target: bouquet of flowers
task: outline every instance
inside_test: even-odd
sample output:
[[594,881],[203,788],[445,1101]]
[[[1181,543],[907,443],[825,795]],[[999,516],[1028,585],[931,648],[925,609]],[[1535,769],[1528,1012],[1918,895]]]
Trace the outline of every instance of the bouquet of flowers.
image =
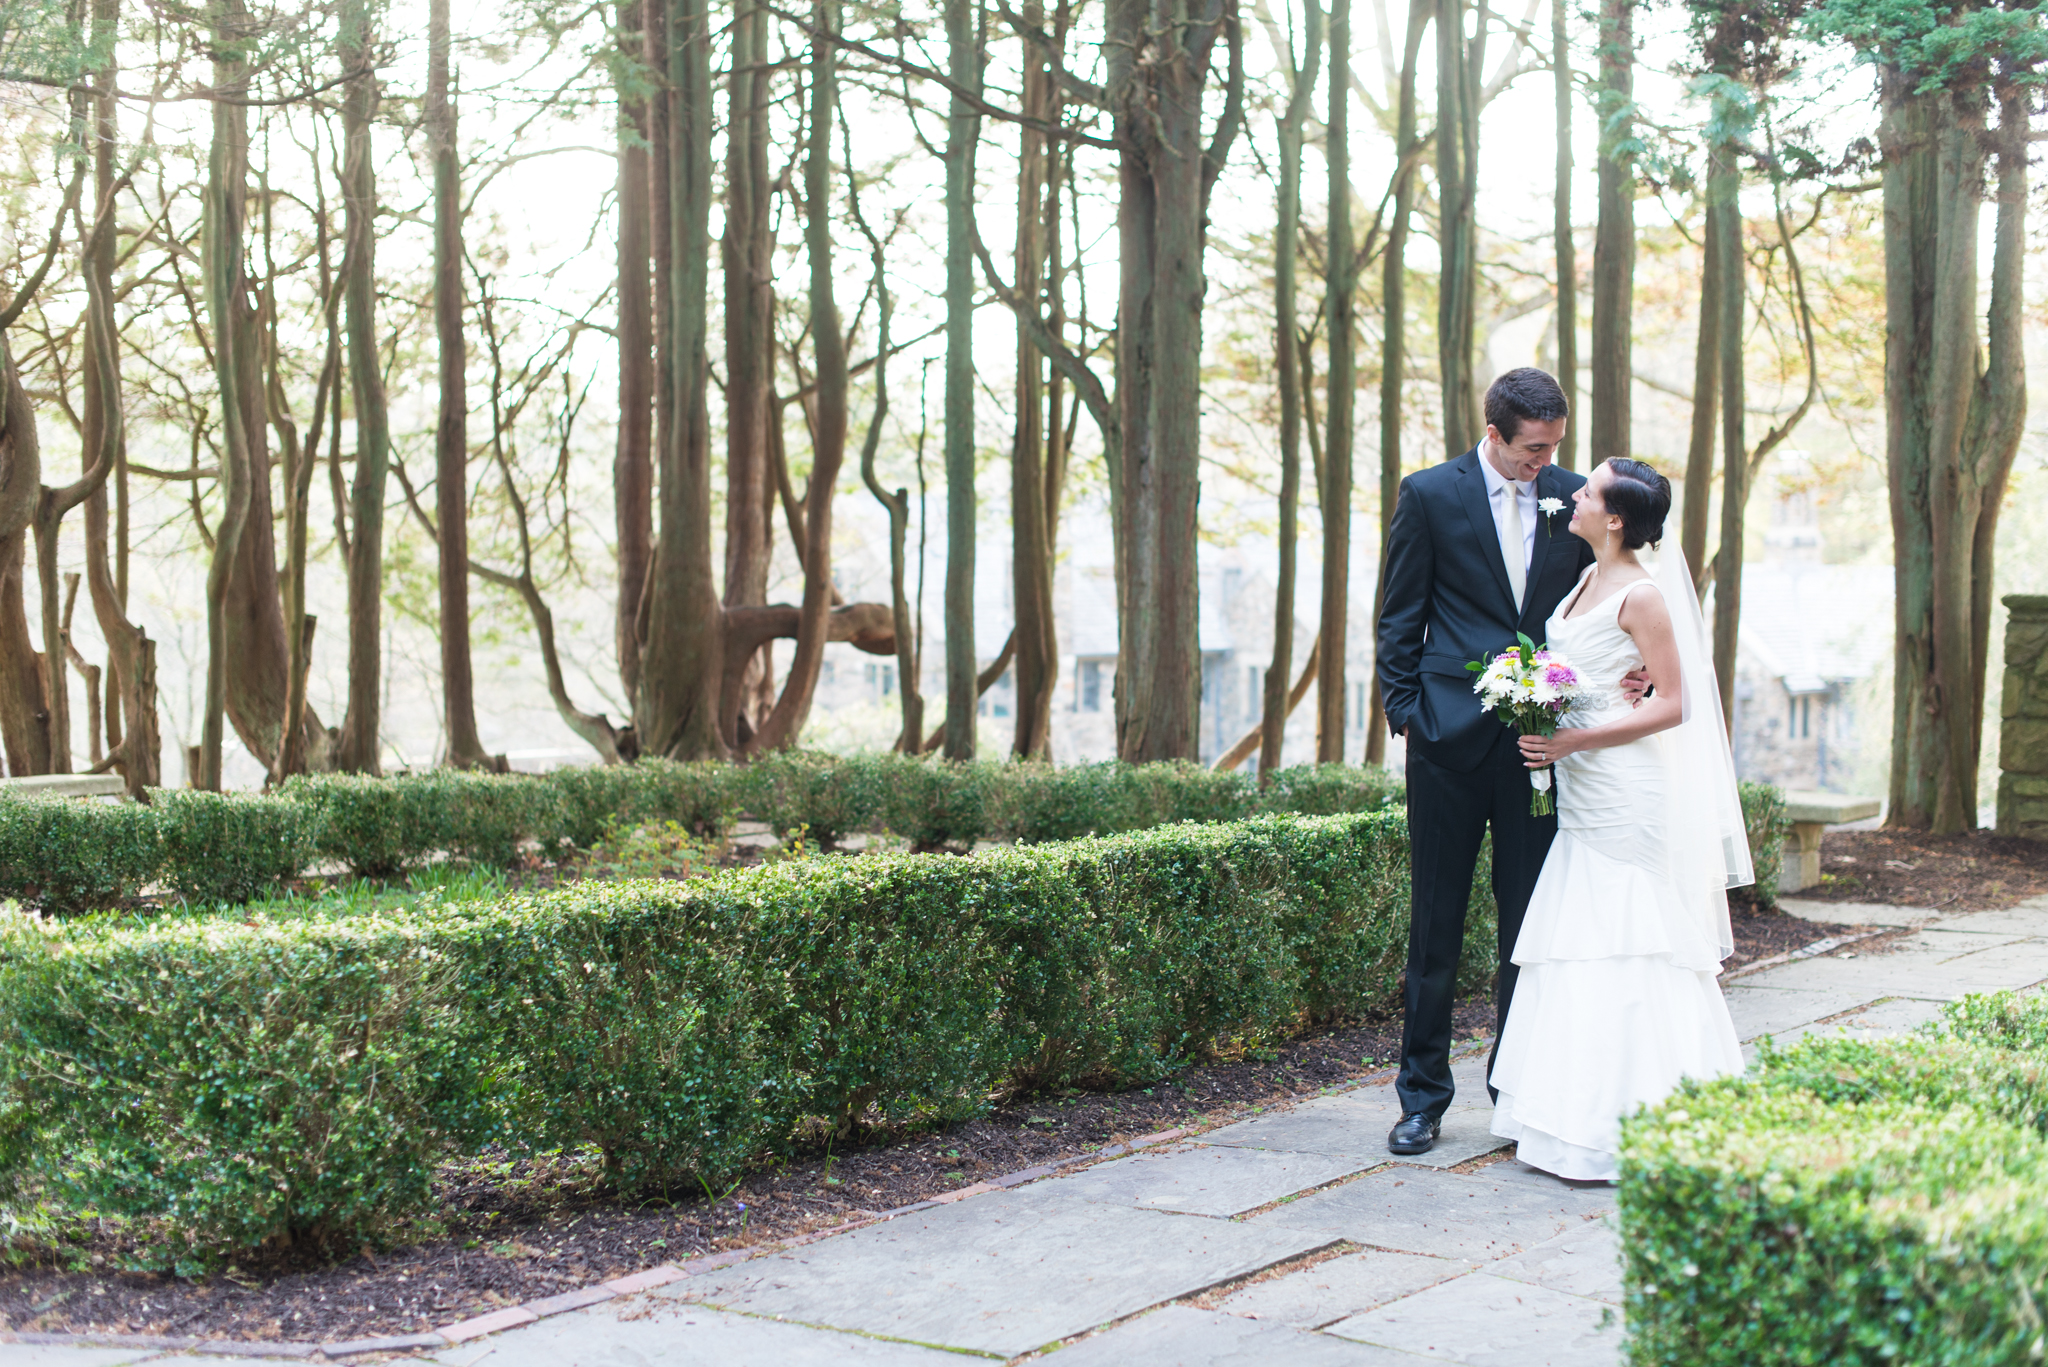
[[[1482,711],[1497,711],[1501,721],[1523,735],[1554,735],[1563,716],[1583,697],[1584,689],[1577,671],[1563,656],[1533,643],[1528,636],[1517,632],[1519,647],[1480,662],[1468,662],[1465,668],[1479,674],[1473,689],[1482,699]],[[1549,815],[1555,812],[1550,768],[1531,770],[1531,815]]]

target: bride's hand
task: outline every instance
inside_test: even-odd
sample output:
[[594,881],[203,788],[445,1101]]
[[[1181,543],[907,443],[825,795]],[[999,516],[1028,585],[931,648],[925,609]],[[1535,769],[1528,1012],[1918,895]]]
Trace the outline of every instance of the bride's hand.
[[1534,769],[1546,767],[1565,756],[1576,752],[1578,747],[1573,742],[1570,732],[1561,731],[1550,736],[1534,735],[1524,735],[1519,738],[1520,749],[1527,768]]

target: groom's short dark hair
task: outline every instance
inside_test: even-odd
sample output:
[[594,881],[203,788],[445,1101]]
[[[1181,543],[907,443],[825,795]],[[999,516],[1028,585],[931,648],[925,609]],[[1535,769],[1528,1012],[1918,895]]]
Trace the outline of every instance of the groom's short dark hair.
[[1502,441],[1512,442],[1524,421],[1553,422],[1568,416],[1569,404],[1561,388],[1551,375],[1535,367],[1520,367],[1503,373],[1489,386],[1484,399],[1484,414],[1487,424],[1496,429]]

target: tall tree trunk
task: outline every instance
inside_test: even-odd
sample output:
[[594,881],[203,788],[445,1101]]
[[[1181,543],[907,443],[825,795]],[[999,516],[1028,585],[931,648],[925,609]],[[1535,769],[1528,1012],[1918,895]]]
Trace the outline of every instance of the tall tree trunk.
[[656,260],[657,303],[665,296],[670,318],[658,342],[657,438],[668,427],[658,477],[660,519],[641,623],[642,681],[635,708],[635,728],[642,753],[681,759],[717,757],[725,753],[717,721],[724,660],[724,627],[712,557],[707,344],[710,240],[712,97],[709,61],[709,13],[702,0],[665,0],[662,28],[667,78],[657,159],[668,189],[668,241]]
[[377,773],[380,767],[382,668],[382,548],[390,450],[388,420],[375,320],[376,169],[372,157],[370,125],[378,94],[373,64],[372,0],[343,0],[340,11],[340,53],[349,75],[343,106],[345,145],[344,176],[347,343],[357,440],[356,469],[350,497],[352,529],[348,561],[348,665],[347,708],[339,746],[338,767],[352,772]]
[[[272,780],[280,783],[295,773],[334,767],[335,736],[321,724],[306,702],[316,618],[307,612],[306,577],[308,563],[311,484],[323,434],[330,441],[330,477],[339,481],[338,449],[343,373],[339,288],[332,256],[332,235],[323,177],[314,165],[315,249],[325,339],[323,363],[316,385],[312,412],[303,442],[284,440],[286,501],[286,566],[282,605],[287,641],[287,684],[284,711],[284,740],[272,769]],[[272,421],[283,423],[287,409],[277,338],[277,313],[274,303],[268,310]]]
[[[1352,465],[1356,388],[1355,341],[1356,267],[1351,211],[1349,139],[1351,0],[1332,0],[1329,23],[1329,62],[1326,155],[1328,172],[1327,285],[1326,309],[1329,319],[1329,351],[1323,481],[1320,497],[1323,531],[1322,592],[1318,640],[1321,645],[1317,683],[1317,762],[1340,763],[1344,755],[1347,691],[1345,683],[1348,632]],[[1454,214],[1447,204],[1444,218],[1447,243],[1455,239]],[[1456,407],[1447,371],[1446,416]],[[1457,144],[1457,138],[1440,138],[1439,146]],[[1445,281],[1449,292],[1452,272],[1447,267]],[[1468,219],[1461,231],[1472,231]]]
[[1724,296],[1723,271],[1728,255],[1724,241],[1732,223],[1739,237],[1739,220],[1732,196],[1736,181],[1732,164],[1724,165],[1729,148],[1719,143],[1711,152],[1706,197],[1690,440],[1684,473],[1681,547],[1698,587],[1704,588],[1706,569],[1705,560],[1714,469]]
[[[1578,298],[1576,245],[1572,217],[1571,181],[1574,167],[1572,131],[1573,95],[1567,0],[1552,0],[1552,57],[1556,137],[1555,157],[1554,250],[1557,296],[1556,312],[1558,381],[1570,405],[1576,409],[1578,376]],[[1569,422],[1556,454],[1557,463],[1566,469],[1576,469],[1577,422]]]
[[[1994,540],[1998,513],[2022,430],[2026,401],[2022,329],[2027,120],[2020,94],[2001,95],[1996,129],[1987,129],[1982,96],[1914,92],[1915,78],[1887,69],[1882,75],[1887,294],[1887,453],[1895,543],[1897,658],[1889,824],[1946,834],[1974,828],[1992,597]],[[1985,341],[1979,343],[1977,247],[1986,162],[1995,156],[1997,206]]]
[[[1397,174],[1383,261],[1383,348],[1379,398],[1380,412],[1379,545],[1382,566],[1402,477],[1403,415],[1406,364],[1405,259],[1416,193],[1417,171],[1413,159],[1419,155],[1416,85],[1420,45],[1431,7],[1416,3],[1409,10],[1396,113],[1396,149],[1405,166]],[[1369,764],[1385,763],[1387,731],[1383,697],[1376,681],[1371,693],[1364,759]],[[1373,622],[1375,634],[1384,603],[1385,583],[1383,574],[1376,576]]]
[[[111,222],[100,223],[97,216],[113,214],[118,136],[113,37],[118,19],[119,0],[94,0],[93,39],[108,55],[96,77],[93,103],[94,202],[98,207],[83,266],[88,298],[84,332],[82,443],[85,465],[109,464],[114,498],[125,524],[126,447],[121,388],[118,332],[113,313],[116,242]],[[108,753],[117,755],[130,797],[141,799],[147,788],[161,786],[160,746],[152,670],[143,668],[148,637],[126,617],[125,583],[111,535],[109,489],[103,484],[85,501],[86,576],[93,612],[108,647],[110,696],[106,717]]]
[[[1439,0],[1437,27],[1438,126],[1436,140],[1440,210],[1441,281],[1439,290],[1438,339],[1446,455],[1453,459],[1474,447],[1484,432],[1474,364],[1477,269],[1477,231],[1479,80],[1484,54],[1487,8],[1480,7],[1476,34],[1466,37],[1464,0]],[[1341,654],[1325,636],[1324,661]]]
[[[947,553],[944,595],[947,696],[943,754],[948,760],[972,759],[976,750],[977,666],[974,633],[976,507],[972,330],[975,293],[971,239],[976,150],[980,124],[970,101],[956,90],[950,101],[946,154],[947,237],[945,299],[944,461],[947,485]],[[977,0],[946,0],[944,7],[951,81],[966,90],[979,90],[981,70]]]
[[[1243,43],[1235,7],[1224,0],[1174,0],[1160,18],[1141,0],[1110,0],[1104,41],[1109,97],[1120,150],[1120,287],[1117,333],[1117,460],[1111,471],[1118,528],[1120,648],[1116,702],[1120,757],[1133,762],[1196,757],[1199,738],[1201,668],[1198,630],[1197,503],[1199,490],[1200,374],[1206,209],[1209,195],[1243,117]],[[1201,134],[1201,107],[1218,38],[1228,43],[1229,73],[1222,115],[1205,148]]]
[[756,750],[793,744],[807,717],[826,642],[833,590],[830,575],[833,498],[844,457],[848,424],[849,366],[833,282],[832,143],[839,98],[836,60],[841,18],[840,0],[817,0],[813,7],[810,106],[805,164],[806,248],[809,259],[809,320],[816,361],[812,414],[813,460],[805,511],[804,590],[795,645],[784,686],[753,743]]
[[[760,0],[741,0],[734,18],[730,77],[724,238],[727,465],[724,604],[729,607],[766,604],[770,571],[775,491],[768,425],[782,419],[771,399],[774,365],[773,214],[768,153],[772,94],[767,52],[768,14]],[[771,674],[772,648],[765,644],[749,657],[738,691],[720,704],[724,739],[729,747],[746,743],[763,723],[775,699]]]
[[[1051,758],[1051,700],[1057,681],[1057,651],[1052,594],[1051,516],[1047,498],[1046,439],[1061,424],[1057,408],[1047,415],[1043,358],[1031,341],[1032,323],[1017,318],[1017,370],[1011,470],[1013,604],[1016,628],[1013,753],[1021,758]],[[1046,136],[1028,125],[1020,128],[1015,260],[1016,291],[1038,310],[1047,296],[1046,266],[1048,218],[1056,225],[1059,200]],[[1021,107],[1025,116],[1050,125],[1058,122],[1054,79],[1045,55],[1027,41]],[[1022,17],[1035,30],[1045,18],[1040,0],[1027,0]]]
[[425,114],[432,166],[434,207],[434,312],[438,346],[439,408],[436,435],[436,513],[438,529],[439,614],[443,701],[449,764],[458,767],[488,767],[491,763],[477,732],[469,623],[467,504],[467,378],[462,285],[463,250],[460,172],[456,144],[457,114],[451,90],[451,38],[448,0],[430,0],[429,67]]
[[220,454],[223,507],[207,582],[208,663],[199,770],[194,779],[196,788],[220,790],[229,669],[229,588],[249,511],[255,470],[252,437],[248,421],[252,319],[246,305],[246,283],[243,272],[248,152],[246,81],[244,65],[231,56],[245,40],[246,14],[238,0],[229,0],[215,16],[215,86],[224,95],[212,104],[212,144],[204,202],[203,261],[207,308],[214,339],[215,370],[220,400]]
[[1723,715],[1733,725],[1741,600],[1744,529],[1750,467],[1744,429],[1743,319],[1746,305],[1741,217],[1735,197],[1739,184],[1732,146],[1723,145],[1713,167],[1709,198],[1723,196],[1721,229],[1716,246],[1719,258],[1718,382],[1721,413],[1723,480],[1719,546],[1715,556],[1714,657]]
[[1599,16],[1599,84],[1594,102],[1599,116],[1598,209],[1594,249],[1589,465],[1630,453],[1632,281],[1635,240],[1633,159],[1623,146],[1633,135],[1629,110],[1633,97],[1633,0],[1602,0]]
[[1289,101],[1275,122],[1280,157],[1275,234],[1275,361],[1280,403],[1281,486],[1279,500],[1278,560],[1272,659],[1264,674],[1259,745],[1259,776],[1263,785],[1281,765],[1294,641],[1298,547],[1298,516],[1301,470],[1302,400],[1297,349],[1297,270],[1304,132],[1321,59],[1323,12],[1316,0],[1305,0],[1303,50],[1298,66],[1289,52]]
[[41,490],[40,447],[31,399],[20,378],[4,328],[0,330],[0,481],[0,748],[4,748],[8,772],[15,777],[52,773],[50,718],[45,662],[34,641],[25,612],[27,531],[34,523]]
[[615,645],[622,685],[628,697],[636,695],[640,682],[638,618],[651,553],[653,481],[654,326],[650,274],[650,235],[653,228],[650,103],[643,4],[658,6],[663,0],[621,0],[617,10],[619,31],[618,212],[618,311],[619,419],[613,468],[617,582]]

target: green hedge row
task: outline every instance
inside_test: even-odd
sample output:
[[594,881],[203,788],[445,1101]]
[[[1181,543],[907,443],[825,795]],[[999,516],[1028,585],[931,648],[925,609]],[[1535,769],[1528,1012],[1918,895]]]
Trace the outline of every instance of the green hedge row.
[[[0,896],[61,913],[114,906],[155,884],[192,903],[237,904],[263,897],[314,864],[339,864],[364,877],[389,878],[440,855],[506,866],[532,845],[551,857],[596,845],[612,828],[671,821],[708,836],[728,830],[741,813],[752,813],[782,836],[801,830],[808,842],[829,847],[855,831],[887,830],[924,851],[1002,839],[1027,844],[1138,830],[1181,821],[1228,822],[1263,814],[1325,815],[1379,810],[1399,803],[1403,784],[1388,770],[1330,764],[1281,770],[1263,791],[1247,777],[1186,764],[954,765],[888,754],[845,757],[780,752],[746,765],[664,762],[562,770],[543,776],[501,776],[442,770],[385,779],[342,775],[297,776],[274,797],[163,790],[149,807],[44,799],[0,798]],[[1781,794],[1768,786],[1745,784],[1759,895],[1773,897],[1785,824]]]
[[[67,1208],[135,1218],[156,1264],[190,1268],[257,1243],[354,1241],[425,1201],[436,1162],[495,1143],[518,1152],[595,1145],[624,1189],[716,1181],[824,1126],[843,1130],[859,1117],[951,1119],[976,1112],[1002,1091],[1077,1083],[1144,1084],[1214,1050],[1257,1046],[1308,1023],[1393,1005],[1405,952],[1408,884],[1405,820],[1386,813],[1314,818],[1278,816],[986,852],[973,860],[902,854],[799,860],[682,883],[596,883],[489,903],[423,902],[403,913],[324,919],[161,918],[143,923],[13,921],[0,941],[0,1183]],[[1477,987],[1494,972],[1491,914],[1476,907],[1462,978]]]
[[1177,821],[1227,822],[1262,813],[1328,814],[1377,810],[1399,800],[1403,786],[1387,770],[1313,765],[1285,771],[1263,792],[1243,773],[1222,774],[1191,764],[1049,766],[988,763],[957,765],[887,754],[846,757],[781,752],[745,765],[667,762],[562,770],[543,776],[501,776],[442,770],[385,779],[343,775],[297,776],[275,796],[219,795],[165,790],[150,807],[0,797],[0,895],[63,912],[108,907],[158,883],[187,901],[239,903],[261,897],[316,863],[342,864],[360,876],[388,878],[440,854],[504,866],[533,844],[550,856],[595,845],[612,827],[674,821],[706,836],[726,831],[742,813],[752,813],[782,835],[802,830],[809,844],[829,846],[856,831],[887,830],[927,850],[998,838],[1033,843],[1149,828]]
[[1810,1039],[1782,1052],[1766,1047],[1754,1071],[1742,1078],[1690,1084],[1625,1124],[1620,1193],[1630,1360],[1640,1367],[1837,1367],[1842,1364],[1940,1364],[1964,1367],[2039,1362],[2048,1354],[2048,1039],[2048,1001],[1999,994],[1953,1003],[1935,1026],[1914,1036],[1885,1040]]

